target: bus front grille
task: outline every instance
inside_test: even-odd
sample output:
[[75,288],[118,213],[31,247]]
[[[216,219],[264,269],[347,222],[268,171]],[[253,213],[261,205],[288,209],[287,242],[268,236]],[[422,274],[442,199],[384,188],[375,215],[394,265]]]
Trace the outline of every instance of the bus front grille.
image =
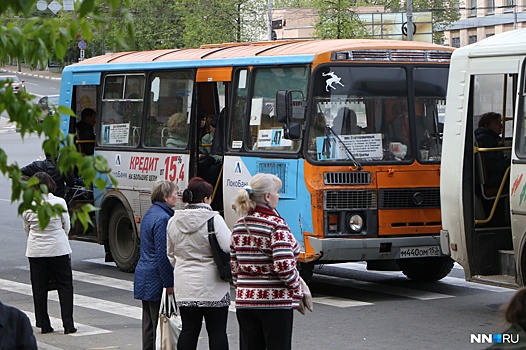
[[377,196],[375,191],[363,190],[335,191],[324,191],[324,210],[347,210],[370,209],[377,209]]
[[451,58],[452,52],[448,51],[430,51],[432,52],[428,52],[429,60],[429,61],[446,62],[450,60]]
[[371,180],[370,172],[328,172],[324,174],[324,184],[329,185],[365,185],[370,184]]
[[423,62],[442,62],[449,61],[451,56],[451,51],[434,51],[412,50],[351,50],[349,51],[333,52],[331,59],[335,61],[347,60],[354,61],[368,61],[372,60],[377,61],[400,61]]
[[390,209],[413,208],[440,208],[440,192],[439,188],[416,188],[414,189],[383,189],[379,190],[379,209]]

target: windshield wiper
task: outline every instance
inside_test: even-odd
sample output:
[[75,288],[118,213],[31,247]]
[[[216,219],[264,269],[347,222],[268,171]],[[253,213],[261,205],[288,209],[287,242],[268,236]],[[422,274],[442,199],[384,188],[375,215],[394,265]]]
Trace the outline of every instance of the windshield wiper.
[[333,130],[330,126],[326,124],[325,127],[326,131],[328,131],[328,135],[327,133],[324,141],[323,152],[323,153],[325,157],[329,158],[330,155],[328,154],[330,147],[330,143],[329,134],[332,134],[337,141],[339,145],[341,145],[345,150],[349,159],[352,161],[357,170],[362,170],[363,168],[362,166],[358,161],[353,155],[349,148],[347,146]]

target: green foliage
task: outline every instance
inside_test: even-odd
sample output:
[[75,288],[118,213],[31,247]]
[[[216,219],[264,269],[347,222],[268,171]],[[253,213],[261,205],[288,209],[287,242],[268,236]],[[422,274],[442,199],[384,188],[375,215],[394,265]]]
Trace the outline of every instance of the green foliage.
[[357,14],[351,9],[357,5],[355,0],[333,0],[329,1],[323,0],[314,0],[313,5],[316,10],[318,17],[315,23],[315,36],[322,39],[364,38],[366,34],[366,32]]
[[266,1],[236,0],[176,0],[173,13],[177,13],[181,20],[182,28],[182,41],[185,47],[195,47],[205,44],[251,41],[259,40],[262,33],[266,33]]
[[[0,61],[14,60],[21,61],[32,67],[39,65],[44,67],[54,52],[57,57],[63,57],[72,43],[76,43],[76,36],[79,32],[83,38],[91,38],[95,29],[109,22],[97,16],[98,12],[95,0],[87,0],[76,2],[76,10],[66,15],[52,16],[43,13],[36,17],[35,8],[36,0],[1,0],[0,5]],[[57,165],[62,174],[68,174],[77,169],[88,187],[94,182],[98,174],[106,174],[109,181],[116,185],[116,179],[109,171],[109,167],[104,158],[97,156],[86,157],[77,152],[72,135],[65,136],[60,129],[61,117],[58,113],[46,116],[40,124],[37,119],[43,114],[38,106],[31,102],[34,96],[24,92],[14,94],[10,85],[0,91],[0,113],[7,112],[10,121],[15,123],[22,137],[32,132],[45,137],[42,146],[45,153],[60,155]],[[52,206],[43,202],[42,195],[47,193],[47,187],[39,185],[37,179],[23,180],[18,164],[10,162],[4,150],[0,148],[0,172],[10,178],[12,183],[11,202],[19,201],[18,214],[30,209],[37,213],[41,227],[45,227],[53,215],[59,215],[63,209],[59,206]],[[106,4],[109,14],[116,15],[123,19],[121,28],[129,32],[128,13],[119,0],[107,0]],[[72,216],[77,219],[87,228],[90,219],[89,212],[96,209],[92,206],[86,206]],[[57,110],[64,115],[75,115],[69,108],[62,106]],[[95,185],[102,190],[107,182],[97,180]],[[128,36],[120,34],[121,41]]]
[[273,8],[304,8],[313,7],[313,1],[315,0],[274,0],[273,3]]
[[171,48],[182,47],[183,43],[181,39],[183,26],[180,13],[174,11],[174,0],[152,0],[148,1],[140,0],[130,0],[130,11],[132,14],[132,23],[135,33],[135,45],[134,49],[140,50],[166,49]]

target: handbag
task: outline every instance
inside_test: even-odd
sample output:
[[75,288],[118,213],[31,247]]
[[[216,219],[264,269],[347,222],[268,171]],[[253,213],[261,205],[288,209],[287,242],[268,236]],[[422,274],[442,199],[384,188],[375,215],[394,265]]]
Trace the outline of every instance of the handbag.
[[214,222],[214,216],[208,220],[208,238],[211,248],[213,257],[221,280],[228,282],[233,282],[230,263],[230,254],[223,251],[220,246],[218,242],[217,237],[215,233]]
[[[300,277],[300,284],[303,292],[303,296],[299,304],[298,311],[305,316],[306,310],[313,311],[313,298],[309,288],[306,282]],[[248,227],[244,218],[243,217],[243,222],[247,231],[247,232],[251,239],[254,245],[265,255],[270,258],[272,257],[260,248],[255,240]]]
[[159,317],[156,330],[155,346],[157,350],[173,350],[177,348],[177,342],[182,329],[182,322],[181,317],[177,314],[177,310],[174,295],[168,295],[164,287],[161,300],[161,304],[159,312]]

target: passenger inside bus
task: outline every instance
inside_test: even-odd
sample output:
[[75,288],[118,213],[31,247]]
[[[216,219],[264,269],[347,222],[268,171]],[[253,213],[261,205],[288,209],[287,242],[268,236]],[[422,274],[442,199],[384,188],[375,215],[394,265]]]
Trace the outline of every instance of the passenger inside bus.
[[163,139],[163,133],[164,125],[160,122],[158,120],[155,116],[151,115],[146,119],[146,136],[144,142],[147,147],[155,147],[164,146]]
[[[222,123],[224,118],[225,108],[223,108],[219,115],[214,117],[208,122],[210,132],[202,137],[201,143],[198,167],[198,175],[214,186],[216,189],[216,184],[221,182],[221,171],[223,164],[223,156],[224,152]],[[219,211],[223,210],[222,199],[222,186],[217,186],[213,200],[211,204],[212,208]]]
[[391,112],[390,116],[386,120],[386,132],[388,139],[392,142],[400,142],[405,145],[409,145],[410,141],[409,128],[407,106],[405,102],[400,101],[393,104],[391,108]]
[[338,135],[345,135],[358,134],[362,133],[362,129],[358,126],[357,121],[357,116],[355,111],[347,107],[342,107],[338,110],[337,115],[334,119],[332,128],[334,132]]
[[[498,151],[480,152],[480,156],[485,178],[485,187],[486,193],[496,194],[503,178],[506,170],[510,164],[510,159],[505,155],[503,151],[499,150]],[[494,112],[488,112],[480,116],[478,127],[475,131],[475,137],[478,148],[493,148],[502,146],[500,134],[502,133],[502,119],[501,114]]]
[[95,138],[95,134],[94,129],[96,122],[96,113],[93,109],[89,108],[85,108],[81,113],[81,120],[77,124],[77,134],[78,140],[84,142],[80,142],[78,147],[80,152],[86,155],[94,155]]
[[187,130],[188,128],[187,123],[187,119],[185,113],[180,112],[172,115],[169,119],[167,127],[168,133],[168,137],[166,143],[166,147],[171,148],[175,148],[184,149],[187,147],[188,135]]

